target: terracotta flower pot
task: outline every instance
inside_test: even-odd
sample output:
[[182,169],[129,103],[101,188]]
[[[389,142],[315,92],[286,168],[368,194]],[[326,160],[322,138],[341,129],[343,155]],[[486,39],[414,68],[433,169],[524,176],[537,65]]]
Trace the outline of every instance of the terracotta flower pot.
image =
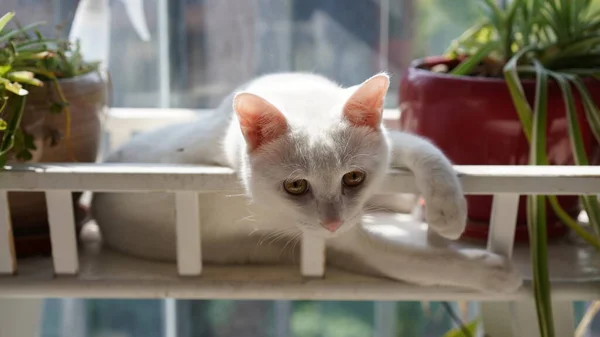
[[[400,83],[401,111],[400,125],[402,129],[428,138],[442,150],[456,165],[528,165],[529,148],[504,79],[492,78],[457,76],[429,71],[432,66],[444,64],[451,68],[457,63],[441,57],[433,57],[415,61],[404,75]],[[567,128],[567,119],[560,88],[554,83],[549,84],[547,136],[548,159],[553,165],[574,165]],[[469,220],[464,237],[487,239],[492,200],[492,196],[468,196]],[[598,146],[588,126],[579,97],[575,94],[582,136],[592,164],[598,163]],[[516,241],[528,240],[526,222],[526,197],[522,196],[520,203]],[[548,237],[557,237],[567,232],[548,205]],[[579,212],[578,197],[559,197],[560,204],[573,216]],[[600,81],[590,80],[585,82],[592,96],[600,106]],[[532,103],[535,96],[535,80],[529,80],[522,83],[528,100]]]
[[[95,162],[100,144],[101,128],[101,114],[106,106],[106,84],[97,72],[92,72],[78,77],[59,80],[60,86],[69,105],[71,116],[71,134],[72,154],[78,162]],[[37,148],[33,153],[32,163],[57,163],[74,161],[67,148],[65,140],[66,120],[64,111],[59,113],[51,112],[51,102],[60,102],[55,87],[52,83],[45,83],[44,87],[28,87],[29,93],[27,99],[23,117],[22,126],[26,132],[34,137],[34,142]],[[51,249],[45,199],[44,194],[39,192],[9,192],[9,201],[17,254],[20,257],[44,254],[49,254]],[[76,205],[81,193],[73,193],[73,199],[76,219],[78,223],[86,216],[85,212]]]

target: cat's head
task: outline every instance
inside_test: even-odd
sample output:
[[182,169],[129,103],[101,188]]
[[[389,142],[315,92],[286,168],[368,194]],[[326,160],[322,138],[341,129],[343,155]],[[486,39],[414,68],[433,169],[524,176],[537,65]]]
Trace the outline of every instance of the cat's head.
[[298,124],[288,120],[277,107],[259,96],[249,93],[238,93],[234,100],[234,107],[246,144],[241,167],[242,180],[254,203],[270,208],[298,226],[304,231],[325,237],[332,237],[349,229],[360,221],[366,201],[375,193],[385,175],[389,160],[389,146],[382,123],[384,99],[389,86],[389,75],[379,74],[357,86],[345,89],[339,89],[342,94],[331,98],[330,111],[321,111],[332,116],[331,122],[324,125]]

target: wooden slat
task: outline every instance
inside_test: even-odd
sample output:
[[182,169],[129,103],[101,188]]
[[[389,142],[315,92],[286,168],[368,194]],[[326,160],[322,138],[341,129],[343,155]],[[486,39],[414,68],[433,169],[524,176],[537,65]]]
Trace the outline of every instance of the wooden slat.
[[0,274],[13,274],[16,270],[16,259],[14,247],[14,240],[12,230],[10,212],[8,201],[7,191],[3,190],[0,190]]
[[513,306],[511,302],[499,301],[487,301],[481,303],[481,311],[480,315],[483,324],[483,328],[486,336],[513,337],[530,337],[527,335],[522,335],[518,333],[517,334],[518,328],[513,317]]
[[237,190],[241,188],[237,178],[231,169],[220,167],[197,166],[189,165],[132,164],[69,164],[21,166],[8,167],[0,176],[0,189],[30,191],[61,190],[107,192],[144,192],[148,191],[163,192],[195,191],[205,193],[227,190]]
[[202,270],[201,245],[201,229],[199,207],[199,200],[197,192],[179,192],[175,194],[176,206],[176,222],[177,244],[177,257],[178,271],[180,275],[189,276],[196,276],[201,274]]
[[[200,193],[242,189],[233,171],[229,168],[171,165],[89,164],[17,165],[10,167],[0,175],[0,189],[30,191],[59,190],[90,190],[102,192],[133,191],[196,191]],[[498,194],[502,193],[523,194],[556,194],[565,195],[596,194],[600,189],[600,167],[594,166],[455,166],[456,170],[467,194]],[[417,193],[412,173],[404,170],[390,170],[384,183],[382,192],[407,193]]]
[[576,330],[575,321],[573,301],[569,300],[570,301],[552,301],[553,321],[554,321],[555,335],[557,337],[570,337],[574,336],[575,328]]
[[[421,287],[388,279],[372,280],[328,268],[327,277],[319,279],[294,278],[289,275],[298,276],[296,267],[282,269],[280,273],[276,274],[262,268],[236,266],[225,268],[205,266],[202,278],[180,278],[176,280],[167,280],[160,278],[118,279],[107,273],[100,279],[83,279],[79,277],[47,277],[41,278],[21,276],[0,277],[0,298],[45,297],[98,298],[171,298],[204,299],[243,299],[272,300],[277,299],[300,300],[345,300],[368,301],[380,300],[409,301],[509,301],[531,299],[531,286],[527,285],[513,293],[492,293],[474,292],[448,287]],[[552,289],[553,299],[587,301],[600,299],[600,282],[572,282],[554,284]],[[264,276],[278,276],[269,278]]]
[[301,249],[301,275],[308,277],[322,277],[325,272],[325,240],[320,237],[314,236],[304,233],[302,238]]
[[398,303],[395,301],[378,301],[374,303],[374,316],[375,320],[374,324],[373,333],[374,337],[384,337],[397,336],[398,334],[397,328],[398,320]]
[[519,194],[495,194],[493,200],[490,222],[490,230],[488,238],[488,250],[503,256],[511,258],[514,245],[514,238],[517,221],[517,217],[519,201]]
[[54,265],[54,272],[57,274],[76,274],[78,270],[78,256],[75,224],[72,201],[72,195],[70,191],[49,191],[45,193],[48,212],[48,219],[49,223],[52,248],[52,253]]
[[[515,324],[515,337],[539,337],[540,333],[537,316],[535,303],[533,298],[531,295],[529,298],[514,302],[510,304],[512,312],[511,323]],[[564,336],[555,335],[558,337],[562,337]]]

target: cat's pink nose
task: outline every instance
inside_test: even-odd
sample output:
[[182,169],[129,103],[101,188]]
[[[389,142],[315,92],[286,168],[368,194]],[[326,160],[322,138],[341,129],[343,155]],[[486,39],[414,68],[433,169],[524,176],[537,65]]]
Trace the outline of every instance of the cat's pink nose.
[[327,221],[321,223],[323,227],[331,232],[335,232],[342,224],[343,222],[340,220],[335,220],[331,221]]

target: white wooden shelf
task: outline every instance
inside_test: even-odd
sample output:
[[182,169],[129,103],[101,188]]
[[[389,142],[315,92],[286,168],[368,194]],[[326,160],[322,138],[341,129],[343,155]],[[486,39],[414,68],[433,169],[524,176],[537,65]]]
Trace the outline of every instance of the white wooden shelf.
[[[74,164],[47,163],[41,164],[8,166],[0,175],[0,190],[27,191],[43,191],[58,190],[110,192],[193,191],[200,193],[209,193],[217,191],[239,190],[241,187],[233,171],[229,168],[210,166],[155,164],[117,164],[113,163],[93,164]],[[456,171],[467,194],[528,194],[571,195],[594,194],[600,193],[600,166],[455,166]],[[408,170],[394,169],[389,171],[381,192],[398,193],[418,193],[413,176]]]
[[[0,297],[71,297],[94,298],[184,298],[207,299],[301,299],[324,300],[495,300],[506,301],[532,298],[529,282],[519,291],[509,294],[491,294],[477,293],[454,288],[430,287],[425,288],[390,280],[357,275],[329,267],[323,279],[302,277],[298,266],[223,266],[205,265],[201,277],[178,276],[177,265],[140,259],[102,248],[93,223],[88,223],[80,249],[80,272],[74,276],[54,276],[52,258],[33,258],[19,260],[17,274],[13,276],[0,276]],[[566,238],[552,244],[549,251],[550,271],[553,282],[553,299],[558,300],[585,300],[600,299],[600,254],[574,238]],[[388,214],[376,214],[374,219],[379,223],[397,226],[412,231],[412,240],[416,230],[422,232],[415,235],[426,236],[426,227],[421,223],[407,220],[407,216]],[[532,278],[527,245],[516,245],[514,251],[513,260],[527,280]],[[444,241],[453,246],[485,248],[483,244]]]

